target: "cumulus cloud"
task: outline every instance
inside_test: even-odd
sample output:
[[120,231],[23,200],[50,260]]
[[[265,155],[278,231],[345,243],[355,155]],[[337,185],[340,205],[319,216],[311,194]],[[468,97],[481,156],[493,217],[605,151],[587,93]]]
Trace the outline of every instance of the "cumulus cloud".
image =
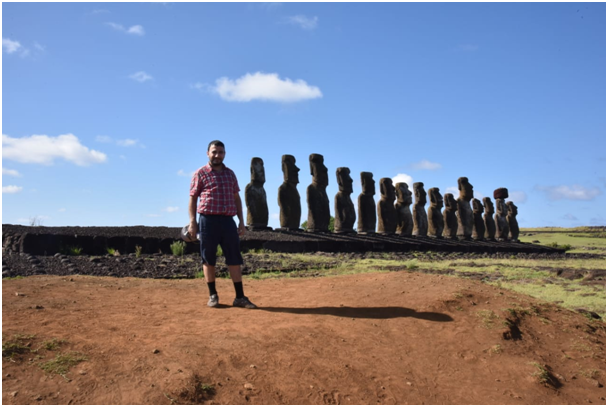
[[192,171],[189,173],[186,172],[181,169],[177,172],[178,177],[179,176],[188,177],[192,177],[196,171]]
[[12,194],[17,193],[22,191],[23,187],[16,186],[12,185],[7,185],[9,186],[3,186],[2,189],[2,193],[7,193]]
[[145,82],[149,80],[153,80],[153,77],[149,75],[144,71],[139,71],[129,76],[129,78],[130,78],[141,83]]
[[412,168],[416,170],[437,170],[442,168],[441,164],[437,163],[434,163],[427,160],[422,160],[422,161],[412,164]]
[[602,193],[598,188],[588,188],[576,184],[571,186],[564,185],[556,186],[536,186],[535,189],[545,193],[548,199],[553,200],[559,200],[563,199],[572,200],[584,200],[586,201],[591,200]]
[[168,207],[163,210],[165,211],[171,213],[175,212],[179,210],[179,207]]
[[393,184],[395,186],[398,182],[402,182],[407,183],[407,184],[410,190],[412,190],[413,186],[413,178],[410,176],[406,174],[400,174],[402,173],[398,174],[392,178]]
[[63,159],[80,166],[87,166],[93,164],[106,162],[107,158],[105,154],[96,150],[92,150],[81,144],[78,138],[72,134],[68,134],[52,137],[45,135],[34,135],[27,137],[17,138],[13,138],[3,134],[2,137],[2,158],[23,163],[31,163],[48,165],[52,165],[55,159]]
[[138,144],[138,140],[130,139],[126,139],[122,140],[117,140],[116,144],[117,143],[120,146],[127,147],[134,146]]
[[16,170],[12,170],[2,167],[2,175],[7,175],[17,177],[21,177],[21,174]]
[[318,18],[319,17],[315,16],[311,18],[303,15],[298,15],[294,16],[290,16],[286,18],[286,21],[291,24],[296,25],[303,29],[308,30],[313,30],[317,28],[318,24]]
[[280,102],[295,102],[308,99],[313,99],[323,97],[319,88],[315,86],[310,86],[304,81],[300,79],[293,81],[288,78],[284,79],[280,79],[277,73],[266,74],[261,72],[257,72],[253,74],[248,73],[240,78],[233,80],[223,77],[216,80],[216,86],[211,88],[212,91],[218,94],[222,99],[227,101],[248,102],[254,100],[258,100]]
[[17,51],[22,47],[20,43],[17,41],[13,41],[7,38],[2,38],[2,48],[9,54],[11,54]]
[[509,200],[510,200],[517,204],[518,203],[525,203],[527,200],[527,195],[525,192],[521,191],[509,191]]
[[453,187],[448,187],[445,189],[445,193],[449,193],[453,194],[456,199],[458,197],[460,192],[459,191],[458,187],[455,187],[451,186]]
[[106,24],[116,30],[122,32],[129,34],[141,36],[143,36],[145,33],[143,26],[139,25],[135,25],[128,28],[125,28],[123,25],[111,22],[107,22]]

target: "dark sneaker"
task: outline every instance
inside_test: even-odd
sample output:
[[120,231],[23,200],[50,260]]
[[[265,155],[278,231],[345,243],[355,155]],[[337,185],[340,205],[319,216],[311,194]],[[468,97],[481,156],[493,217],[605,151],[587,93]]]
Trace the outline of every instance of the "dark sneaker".
[[249,301],[250,300],[246,297],[241,297],[243,298],[235,298],[234,303],[233,301],[233,306],[238,307],[240,307],[250,309],[256,309],[257,307],[256,305]]
[[210,297],[207,305],[210,307],[217,307],[219,302],[219,298],[217,294],[214,294],[210,296]]

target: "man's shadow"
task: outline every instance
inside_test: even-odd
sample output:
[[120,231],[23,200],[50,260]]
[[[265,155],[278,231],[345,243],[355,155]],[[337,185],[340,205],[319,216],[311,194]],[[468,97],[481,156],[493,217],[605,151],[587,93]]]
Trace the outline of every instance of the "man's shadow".
[[454,319],[447,314],[432,312],[418,312],[412,309],[401,307],[323,307],[301,308],[273,307],[260,307],[259,310],[263,311],[281,313],[287,313],[303,315],[330,315],[338,317],[365,319],[382,319],[405,318],[413,318],[427,320],[437,322],[450,322]]

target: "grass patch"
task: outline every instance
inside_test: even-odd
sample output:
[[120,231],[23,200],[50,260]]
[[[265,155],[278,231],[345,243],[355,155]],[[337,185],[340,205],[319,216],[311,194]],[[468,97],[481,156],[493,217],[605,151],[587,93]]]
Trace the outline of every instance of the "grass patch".
[[539,383],[545,385],[550,383],[551,381],[551,377],[549,371],[542,365],[536,362],[530,362],[530,364],[534,366],[535,370],[532,374],[532,375],[536,380]]
[[605,228],[580,227],[578,228],[546,228],[524,229],[520,229],[520,241],[530,243],[537,241],[541,245],[557,247],[563,248],[570,247],[569,252],[574,253],[587,253],[591,250],[595,253],[606,255],[606,233]]
[[140,257],[142,253],[142,246],[136,245],[135,248],[135,253],[136,257]]
[[66,343],[66,341],[62,339],[53,338],[53,339],[46,341],[43,342],[39,348],[40,349],[44,349],[50,351],[56,350],[62,345]]
[[494,327],[494,324],[498,318],[498,316],[493,312],[495,311],[487,310],[481,310],[476,312],[477,317],[480,318],[482,326],[486,328],[486,329],[490,329]]
[[10,339],[2,342],[2,357],[12,360],[15,356],[20,355],[31,352],[31,345],[26,342],[36,337],[32,335],[13,335]]
[[176,241],[170,245],[170,248],[173,255],[178,256],[183,256],[185,251],[186,243],[183,241]]
[[65,378],[65,376],[71,367],[72,367],[83,361],[87,360],[84,354],[76,352],[69,352],[63,354],[61,353],[57,355],[52,359],[39,365],[42,370],[51,375],[56,374],[60,375]]
[[106,248],[106,250],[108,254],[113,256],[116,255],[116,249],[112,248]]
[[71,256],[77,256],[82,254],[83,253],[83,249],[80,247],[75,246],[72,246],[65,248],[63,250],[59,251],[63,254]]

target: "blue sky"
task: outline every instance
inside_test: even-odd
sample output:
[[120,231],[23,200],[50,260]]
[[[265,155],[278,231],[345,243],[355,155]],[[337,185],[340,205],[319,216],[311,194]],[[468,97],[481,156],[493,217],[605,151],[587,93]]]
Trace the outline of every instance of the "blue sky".
[[323,154],[331,182],[327,189],[332,215],[334,195],[338,192],[335,169],[349,166],[354,182],[353,202],[361,192],[359,172],[372,171],[377,184],[383,176],[410,183],[417,182],[457,195],[457,178],[467,175],[479,200],[504,186],[519,209],[520,227],[606,225],[606,3],[255,3],[3,3],[2,8],[2,193],[2,223],[27,224],[34,218],[46,226],[120,226],[125,225],[182,226],[188,222],[187,205],[191,173],[206,163],[207,142],[218,138],[226,144],[226,165],[235,171],[243,193],[250,180],[251,157],[261,157],[265,163],[270,226],[278,227],[277,189],[282,182],[281,155],[294,155],[301,170],[299,189],[306,220],[306,188],[311,182],[308,160],[310,153]]

